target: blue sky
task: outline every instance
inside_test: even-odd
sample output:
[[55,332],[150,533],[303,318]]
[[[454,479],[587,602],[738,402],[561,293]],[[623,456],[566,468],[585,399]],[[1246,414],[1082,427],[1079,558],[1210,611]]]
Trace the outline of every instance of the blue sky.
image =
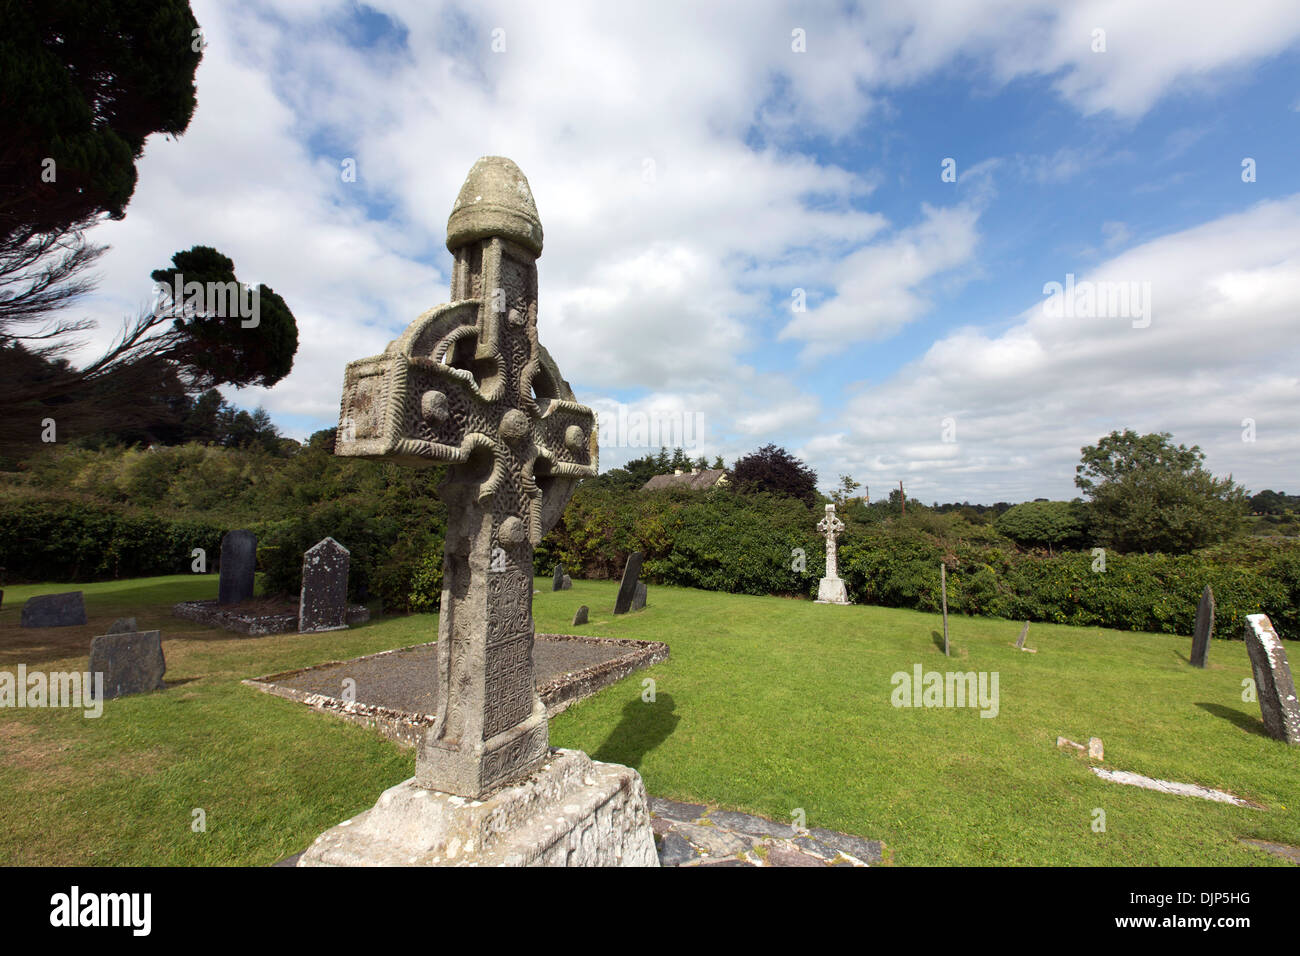
[[[447,299],[446,217],[465,174],[478,155],[510,155],[528,175],[545,228],[538,332],[579,396],[609,421],[623,414],[699,417],[705,430],[691,454],[734,458],[771,441],[805,457],[829,489],[846,472],[881,494],[900,480],[920,499],[987,501],[1070,496],[1080,446],[1118,427],[1169,431],[1251,488],[1300,489],[1300,381],[1300,9],[1292,3],[1056,3],[1010,0],[835,7],[766,5],[737,18],[732,5],[668,4],[210,3],[193,3],[208,44],[198,78],[198,112],[184,137],[150,140],[126,219],[96,229],[112,247],[91,312],[105,341],[149,294],[148,274],[178,249],[205,242],[230,254],[242,279],[271,284],[297,315],[301,344],[293,374],[273,389],[228,390],[237,405],[264,405],[286,433],[299,438],[335,422],[345,362],[378,352],[419,313]],[[1149,315],[1045,315],[1044,285],[1070,274],[1080,282],[1150,288]],[[654,449],[604,443],[604,468]],[[940,179],[944,159],[955,160],[956,183]],[[1255,182],[1242,182],[1244,158],[1255,160]],[[340,177],[346,159],[356,161],[357,181]],[[808,310],[791,312],[800,289]]]

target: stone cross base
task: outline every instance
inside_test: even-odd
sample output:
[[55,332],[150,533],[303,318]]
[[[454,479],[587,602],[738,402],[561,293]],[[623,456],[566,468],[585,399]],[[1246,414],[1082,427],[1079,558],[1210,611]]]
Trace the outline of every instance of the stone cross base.
[[850,604],[847,594],[846,587],[843,580],[838,578],[824,578],[820,579],[816,603],[822,603],[846,605]]
[[638,772],[625,766],[592,761],[584,752],[560,749],[551,752],[549,760],[526,780],[479,801],[418,787],[411,778],[383,792],[374,807],[322,834],[303,854],[297,866],[659,866],[645,790]]

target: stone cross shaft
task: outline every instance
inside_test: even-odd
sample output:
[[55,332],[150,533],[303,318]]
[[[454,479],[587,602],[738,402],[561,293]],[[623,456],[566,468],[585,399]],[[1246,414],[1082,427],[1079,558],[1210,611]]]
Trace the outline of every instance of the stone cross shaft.
[[415,466],[450,465],[439,493],[449,510],[437,651],[437,716],[417,751],[416,783],[428,789],[477,798],[528,775],[549,756],[546,710],[536,691],[532,655],[534,628],[531,613],[534,548],[559,518],[581,477],[594,477],[599,469],[595,413],[579,404],[537,336],[537,260],[542,248],[542,229],[527,180],[514,163],[502,157],[483,157],[472,168],[449,218],[447,246],[454,257],[450,302],[423,313],[381,355],[352,362],[346,369],[336,454],[387,460]]
[[843,523],[835,514],[833,504],[826,504],[825,509],[825,517],[818,523],[817,528],[826,539],[826,570],[825,577],[829,579],[837,579],[837,546],[836,537],[846,528]]

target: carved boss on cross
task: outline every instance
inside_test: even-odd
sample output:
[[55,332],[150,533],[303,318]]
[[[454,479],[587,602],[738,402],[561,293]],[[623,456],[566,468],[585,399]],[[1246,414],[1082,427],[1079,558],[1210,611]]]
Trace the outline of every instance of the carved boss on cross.
[[513,161],[489,156],[476,162],[459,194],[449,220],[447,246],[454,256],[450,302],[425,312],[381,355],[348,364],[336,454],[384,459],[414,465],[451,464],[440,493],[449,508],[438,647],[438,715],[418,751],[416,779],[424,787],[477,797],[534,769],[548,754],[545,709],[536,693],[531,656],[533,633],[531,613],[533,549],[559,518],[579,479],[597,475],[597,430],[594,412],[579,404],[537,336],[537,260],[542,248],[542,229],[527,181]]

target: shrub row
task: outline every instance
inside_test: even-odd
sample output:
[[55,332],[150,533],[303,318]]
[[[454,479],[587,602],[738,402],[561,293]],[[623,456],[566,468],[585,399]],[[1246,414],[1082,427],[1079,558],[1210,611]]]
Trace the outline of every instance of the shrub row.
[[8,501],[0,502],[0,565],[4,566],[7,580],[17,582],[60,581],[79,582],[191,572],[194,548],[204,549],[209,567],[215,569],[223,528],[201,520],[168,519],[109,506],[49,501]]

